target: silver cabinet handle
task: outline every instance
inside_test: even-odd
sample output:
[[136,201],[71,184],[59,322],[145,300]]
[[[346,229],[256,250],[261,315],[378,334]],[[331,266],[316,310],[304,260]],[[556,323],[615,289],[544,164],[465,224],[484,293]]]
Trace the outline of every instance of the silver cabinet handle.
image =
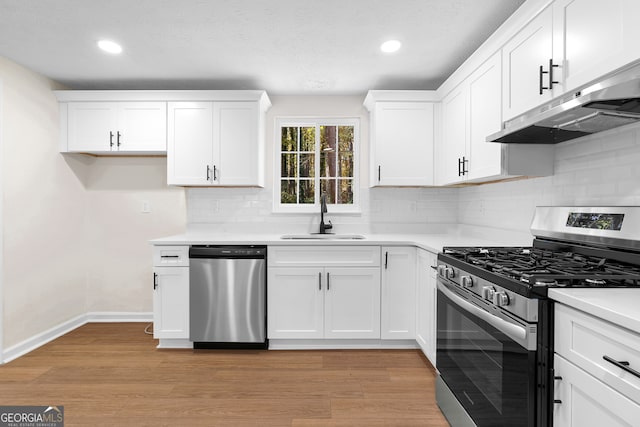
[[321,278],[322,273],[320,271],[318,274],[318,278],[319,290],[322,290],[322,276]]
[[157,281],[157,277],[158,277],[157,273],[154,272],[153,275],[153,289],[156,290],[158,285]]
[[213,167],[213,181],[217,181],[218,177],[217,179],[217,168],[215,164]]
[[206,165],[206,180],[209,181],[210,179],[210,169],[209,165]]
[[327,272],[327,290],[330,290],[330,274],[331,273]]

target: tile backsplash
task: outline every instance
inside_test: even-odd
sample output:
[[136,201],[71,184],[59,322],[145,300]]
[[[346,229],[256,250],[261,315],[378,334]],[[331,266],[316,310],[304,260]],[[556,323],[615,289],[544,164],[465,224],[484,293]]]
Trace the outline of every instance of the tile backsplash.
[[[361,188],[361,214],[329,214],[337,232],[438,232],[442,224],[460,224],[496,228],[523,232],[528,231],[535,207],[541,205],[640,205],[640,126],[631,126],[560,144],[555,146],[555,172],[553,176],[509,181],[461,188]],[[314,232],[319,222],[319,214],[285,214],[272,212],[273,191],[269,188],[192,188],[187,190],[187,216],[189,226],[206,225],[222,232],[257,231]]]
[[472,187],[460,188],[458,195],[458,222],[470,225],[498,227],[515,230],[524,230],[529,229],[535,207],[544,205],[557,206],[567,205],[572,206],[640,205],[640,126],[630,126],[555,145],[555,169],[554,176],[513,181]]

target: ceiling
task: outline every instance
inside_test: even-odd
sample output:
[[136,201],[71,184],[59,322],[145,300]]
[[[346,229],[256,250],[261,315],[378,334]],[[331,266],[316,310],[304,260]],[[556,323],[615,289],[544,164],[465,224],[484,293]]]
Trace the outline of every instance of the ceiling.
[[[264,89],[273,94],[361,94],[370,89],[436,89],[508,17],[522,4],[523,0],[157,0],[0,0],[0,55],[74,89]],[[115,40],[123,46],[124,52],[117,56],[103,53],[96,48],[96,41],[103,38]],[[383,54],[378,47],[386,39],[399,39],[403,47],[395,54]]]

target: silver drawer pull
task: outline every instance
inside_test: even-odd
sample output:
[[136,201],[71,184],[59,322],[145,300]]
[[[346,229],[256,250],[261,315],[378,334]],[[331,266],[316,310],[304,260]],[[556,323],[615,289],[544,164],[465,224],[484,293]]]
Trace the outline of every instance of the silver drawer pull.
[[629,362],[625,361],[618,361],[608,356],[604,355],[603,358],[606,361],[633,375],[638,378],[640,378],[640,372],[636,371],[636,370],[629,367]]
[[161,255],[161,258],[179,258],[179,255]]

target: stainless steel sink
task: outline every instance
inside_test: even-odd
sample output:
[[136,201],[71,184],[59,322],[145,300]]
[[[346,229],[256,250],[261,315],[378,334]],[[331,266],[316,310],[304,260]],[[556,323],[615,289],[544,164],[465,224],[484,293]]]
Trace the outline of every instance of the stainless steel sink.
[[365,236],[356,234],[300,234],[298,235],[285,235],[281,236],[281,239],[286,240],[361,240],[365,239]]

